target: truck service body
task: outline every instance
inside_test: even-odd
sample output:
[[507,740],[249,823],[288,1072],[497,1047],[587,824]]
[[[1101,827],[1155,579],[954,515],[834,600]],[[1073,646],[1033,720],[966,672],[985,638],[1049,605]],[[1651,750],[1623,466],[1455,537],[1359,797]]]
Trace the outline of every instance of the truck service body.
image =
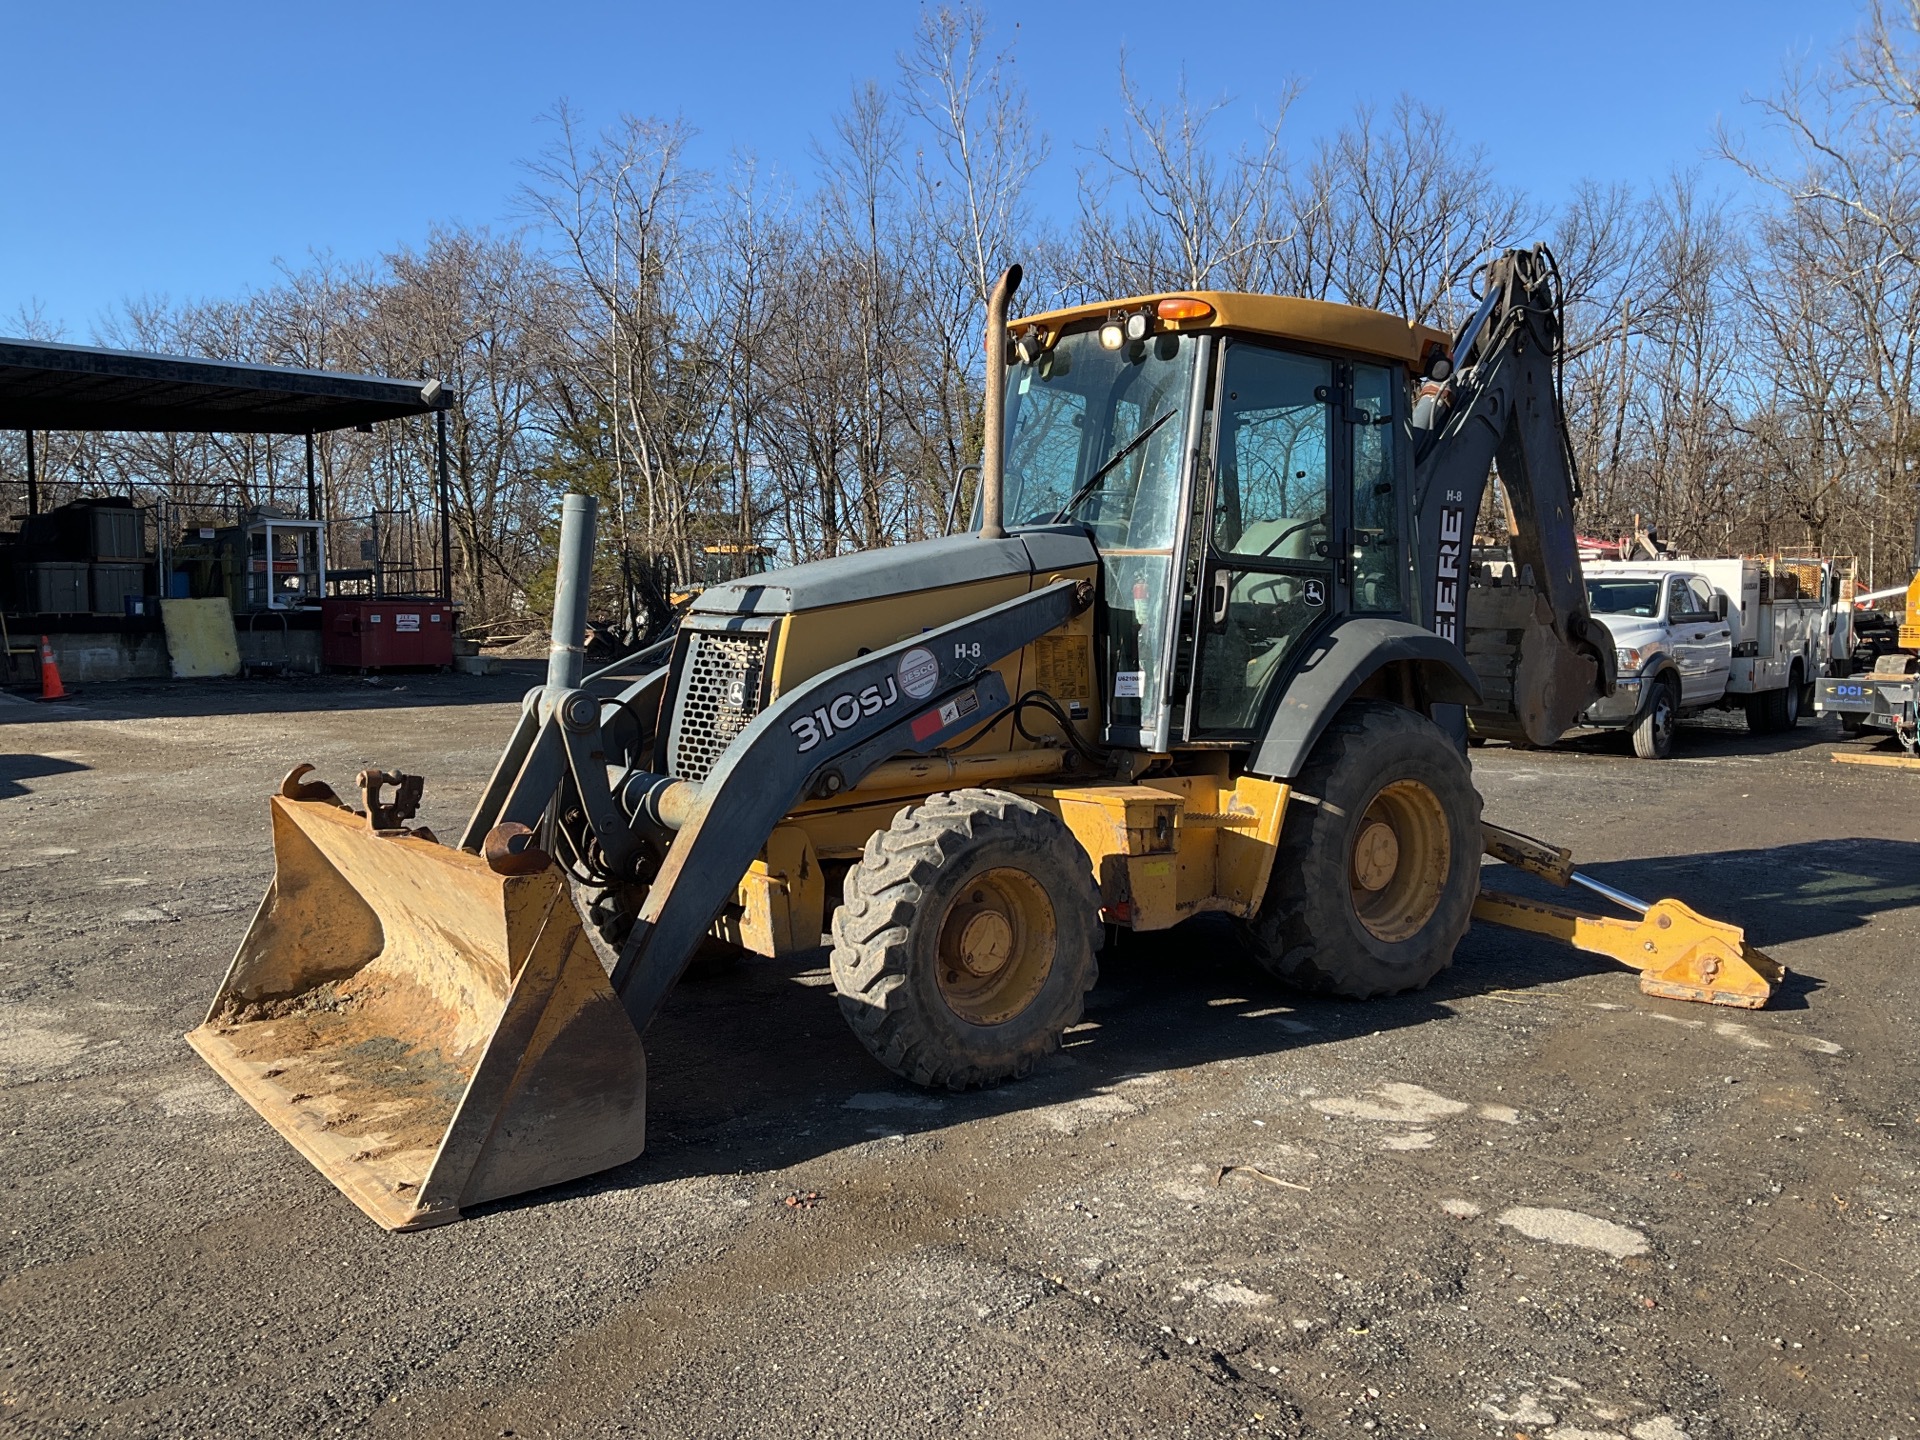
[[1646,723],[1655,706],[1670,705],[1674,715],[1714,708],[1744,707],[1755,730],[1786,729],[1798,721],[1817,679],[1832,672],[1834,655],[1847,645],[1835,604],[1839,576],[1832,562],[1727,558],[1587,563],[1584,568],[1592,611],[1614,636],[1619,677],[1617,692],[1594,703],[1582,716],[1583,723],[1606,728],[1633,728]]

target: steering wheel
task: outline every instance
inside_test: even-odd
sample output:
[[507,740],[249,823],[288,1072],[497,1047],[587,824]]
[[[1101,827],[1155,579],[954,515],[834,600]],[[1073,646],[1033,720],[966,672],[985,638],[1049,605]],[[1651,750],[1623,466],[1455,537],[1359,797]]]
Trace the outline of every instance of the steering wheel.
[[1301,521],[1283,531],[1258,553],[1262,558],[1270,557],[1277,548],[1288,539],[1303,530],[1313,527],[1324,527],[1325,517],[1315,516]]

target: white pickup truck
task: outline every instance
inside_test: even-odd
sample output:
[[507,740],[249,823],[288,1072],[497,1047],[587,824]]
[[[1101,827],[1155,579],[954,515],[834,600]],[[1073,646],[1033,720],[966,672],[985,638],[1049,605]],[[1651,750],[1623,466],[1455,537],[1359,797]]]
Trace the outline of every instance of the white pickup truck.
[[1750,729],[1760,733],[1790,729],[1810,707],[1814,680],[1828,673],[1832,656],[1849,641],[1837,631],[1838,574],[1828,562],[1743,559],[1589,562],[1583,566],[1592,614],[1611,632],[1617,649],[1618,687],[1614,695],[1594,704],[1582,717],[1583,724],[1629,730],[1636,755],[1664,759],[1671,753],[1676,722],[1681,715],[1711,708],[1744,708]]

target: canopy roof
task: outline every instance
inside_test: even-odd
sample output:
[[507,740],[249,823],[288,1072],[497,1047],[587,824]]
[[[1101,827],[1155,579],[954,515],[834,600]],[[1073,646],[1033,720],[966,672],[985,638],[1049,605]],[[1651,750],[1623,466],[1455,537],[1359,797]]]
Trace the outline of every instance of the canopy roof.
[[176,357],[0,337],[0,429],[304,434],[371,424],[450,408],[455,394],[438,380],[398,380],[353,374]]

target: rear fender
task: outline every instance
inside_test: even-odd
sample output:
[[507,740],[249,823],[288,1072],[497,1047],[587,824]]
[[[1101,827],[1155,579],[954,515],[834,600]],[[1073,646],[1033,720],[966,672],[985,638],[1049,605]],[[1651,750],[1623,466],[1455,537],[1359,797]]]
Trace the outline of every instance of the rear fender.
[[1295,778],[1338,709],[1366,689],[1380,689],[1381,697],[1430,715],[1436,706],[1466,706],[1482,698],[1478,682],[1457,646],[1423,627],[1392,619],[1348,619],[1320,638],[1286,686],[1249,767],[1253,773],[1276,779]]

